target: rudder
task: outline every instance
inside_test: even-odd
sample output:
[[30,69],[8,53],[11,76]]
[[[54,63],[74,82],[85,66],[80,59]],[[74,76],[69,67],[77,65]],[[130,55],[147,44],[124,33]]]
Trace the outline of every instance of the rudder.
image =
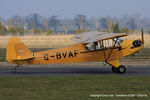
[[23,60],[33,58],[33,55],[30,49],[28,49],[20,39],[16,37],[12,37],[14,38],[9,39],[7,46],[6,56],[6,60],[9,62],[11,62],[17,60]]

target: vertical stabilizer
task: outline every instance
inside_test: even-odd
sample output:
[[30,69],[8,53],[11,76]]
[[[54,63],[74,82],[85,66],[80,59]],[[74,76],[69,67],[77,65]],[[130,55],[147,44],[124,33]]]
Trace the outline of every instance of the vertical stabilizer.
[[33,55],[30,49],[28,49],[20,39],[16,37],[12,37],[14,38],[9,39],[7,46],[6,56],[6,60],[9,62],[17,60],[23,60],[33,58]]

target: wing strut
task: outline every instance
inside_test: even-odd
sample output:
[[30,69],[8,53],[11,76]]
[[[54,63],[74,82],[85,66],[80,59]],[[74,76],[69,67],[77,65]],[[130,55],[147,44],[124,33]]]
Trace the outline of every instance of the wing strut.
[[104,53],[105,61],[106,63],[106,55],[104,45],[103,39],[102,41],[100,41],[101,46],[104,50],[103,49]]
[[[118,40],[118,38],[117,38],[112,48],[111,49],[111,50],[106,60],[105,61],[106,63],[109,59],[109,58],[111,55],[117,42]],[[106,57],[105,56],[105,58],[106,58]]]

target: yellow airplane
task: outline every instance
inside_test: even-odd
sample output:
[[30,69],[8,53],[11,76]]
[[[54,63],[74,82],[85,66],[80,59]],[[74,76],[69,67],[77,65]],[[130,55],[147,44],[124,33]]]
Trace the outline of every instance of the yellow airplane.
[[33,52],[24,45],[24,44],[19,38],[15,37],[11,38],[8,42],[6,56],[6,60],[10,63],[18,65],[16,66],[12,69],[12,72],[16,72],[16,68],[22,65],[27,64],[44,64],[63,63],[72,63],[91,62],[105,62],[110,65],[112,66],[112,71],[115,73],[122,73],[126,72],[126,67],[122,65],[120,65],[119,59],[125,56],[131,55],[132,54],[140,50],[144,45],[144,41],[143,30],[142,33],[142,38],[137,40],[127,40],[120,38],[128,35],[123,33],[122,34],[114,33],[93,32],[89,32],[76,35],[72,39],[77,42],[76,44],[62,48],[55,49],[37,52]]

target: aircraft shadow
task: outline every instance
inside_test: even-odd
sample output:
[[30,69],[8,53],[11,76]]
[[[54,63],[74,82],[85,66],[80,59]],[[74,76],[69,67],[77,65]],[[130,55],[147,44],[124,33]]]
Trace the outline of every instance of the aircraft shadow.
[[16,73],[15,71],[15,73],[11,72],[11,69],[8,73],[7,71],[7,74],[16,75],[57,75],[55,76],[60,75],[97,75],[95,74],[99,75],[108,74],[112,74],[111,68],[64,68],[61,67],[57,68],[18,68]]
[[[20,67],[16,70],[18,71],[14,73],[10,70],[12,70],[12,68],[6,68],[0,69],[0,76],[12,76],[10,75],[15,76],[72,76],[89,75],[106,75],[113,74],[112,69],[111,71],[111,67],[85,67],[87,66],[82,67],[76,66],[78,67],[74,66],[76,67],[72,67],[66,66],[68,67],[38,67],[40,68],[36,67],[35,68],[33,67]],[[122,75],[143,75],[150,76],[150,67],[127,67],[127,72],[123,74],[119,74]]]

